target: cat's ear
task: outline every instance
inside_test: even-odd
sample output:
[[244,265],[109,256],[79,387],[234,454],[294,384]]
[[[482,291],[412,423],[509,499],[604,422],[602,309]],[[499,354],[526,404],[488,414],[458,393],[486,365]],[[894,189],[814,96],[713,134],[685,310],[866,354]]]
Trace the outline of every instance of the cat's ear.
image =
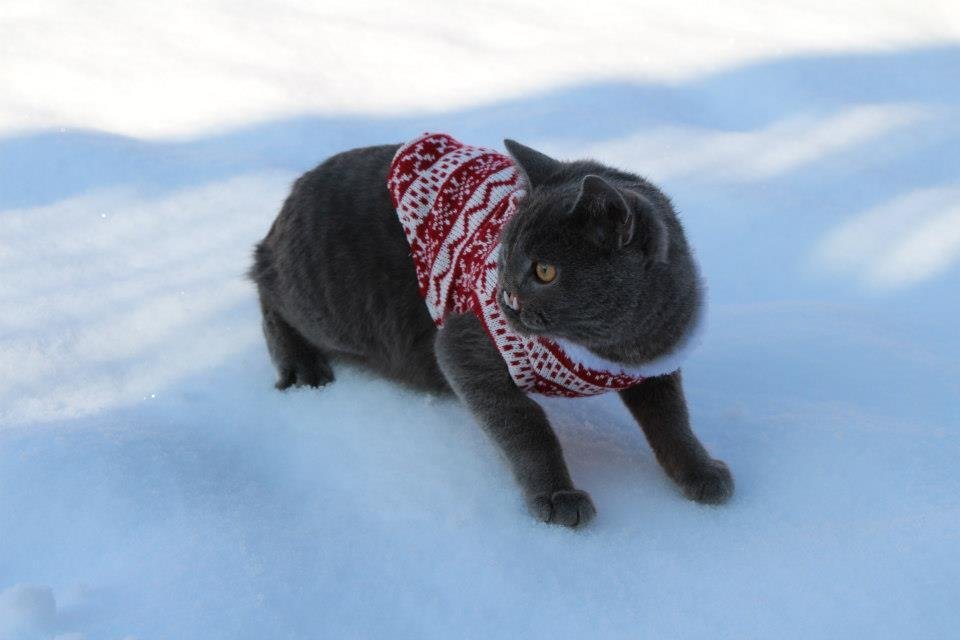
[[667,229],[655,212],[651,203],[641,195],[631,190],[619,189],[600,176],[588,175],[583,178],[574,211],[585,219],[591,239],[601,246],[611,249],[621,249],[632,243],[640,243],[644,255],[651,262],[666,262],[668,243]]
[[620,191],[601,177],[596,175],[587,175],[582,179],[578,196],[573,208],[574,214],[580,216],[586,224],[589,237],[600,246],[612,249],[619,249],[627,245],[632,241],[636,228],[636,216]]
[[531,148],[510,139],[505,139],[504,143],[508,151],[526,178],[527,183],[531,189],[541,184],[561,167],[560,162]]

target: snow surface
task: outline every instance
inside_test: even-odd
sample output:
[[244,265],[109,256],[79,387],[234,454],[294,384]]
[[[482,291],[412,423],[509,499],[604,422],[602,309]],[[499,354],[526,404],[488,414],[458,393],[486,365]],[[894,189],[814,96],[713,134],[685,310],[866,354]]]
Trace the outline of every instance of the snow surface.
[[[350,3],[105,3],[3,2],[0,18],[0,640],[351,638],[960,638],[960,294],[960,11],[955,3],[724,3],[715,9],[671,3],[509,4]],[[709,332],[684,369],[693,419],[705,443],[736,473],[737,496],[718,509],[688,503],[663,474],[617,397],[545,401],[578,485],[592,493],[599,515],[587,530],[573,532],[533,522],[494,447],[455,401],[411,393],[345,366],[326,390],[278,393],[259,329],[254,292],[243,278],[252,244],[266,232],[293,178],[329,154],[348,147],[407,139],[426,129],[446,130],[471,143],[493,145],[510,136],[563,157],[592,156],[660,180],[680,209],[710,288]],[[423,71],[411,84],[405,62]]]

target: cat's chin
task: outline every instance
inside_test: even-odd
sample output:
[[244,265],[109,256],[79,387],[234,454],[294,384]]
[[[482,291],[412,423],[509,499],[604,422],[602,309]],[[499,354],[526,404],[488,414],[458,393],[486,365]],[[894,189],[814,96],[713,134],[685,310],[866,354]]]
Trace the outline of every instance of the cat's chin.
[[515,332],[525,337],[530,337],[542,334],[542,330],[531,326],[524,321],[520,312],[514,310],[500,301],[498,305],[510,328]]
[[533,336],[537,333],[525,324],[522,321],[517,314],[504,314],[507,322],[511,330],[522,336],[527,337]]

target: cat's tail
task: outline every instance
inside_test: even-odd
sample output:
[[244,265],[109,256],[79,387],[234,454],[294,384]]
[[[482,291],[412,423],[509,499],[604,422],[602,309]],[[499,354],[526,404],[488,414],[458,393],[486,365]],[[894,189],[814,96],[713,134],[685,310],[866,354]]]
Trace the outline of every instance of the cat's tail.
[[253,263],[246,273],[248,278],[262,287],[266,286],[275,279],[276,275],[272,251],[263,241],[254,246],[253,257]]

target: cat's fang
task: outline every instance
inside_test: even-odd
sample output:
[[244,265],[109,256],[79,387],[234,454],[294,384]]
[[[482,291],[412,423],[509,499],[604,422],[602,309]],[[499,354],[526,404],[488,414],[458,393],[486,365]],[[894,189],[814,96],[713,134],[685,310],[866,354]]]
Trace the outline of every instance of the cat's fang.
[[520,307],[519,300],[515,294],[511,294],[504,290],[503,293],[503,297],[504,301],[508,307],[515,311],[519,311]]

